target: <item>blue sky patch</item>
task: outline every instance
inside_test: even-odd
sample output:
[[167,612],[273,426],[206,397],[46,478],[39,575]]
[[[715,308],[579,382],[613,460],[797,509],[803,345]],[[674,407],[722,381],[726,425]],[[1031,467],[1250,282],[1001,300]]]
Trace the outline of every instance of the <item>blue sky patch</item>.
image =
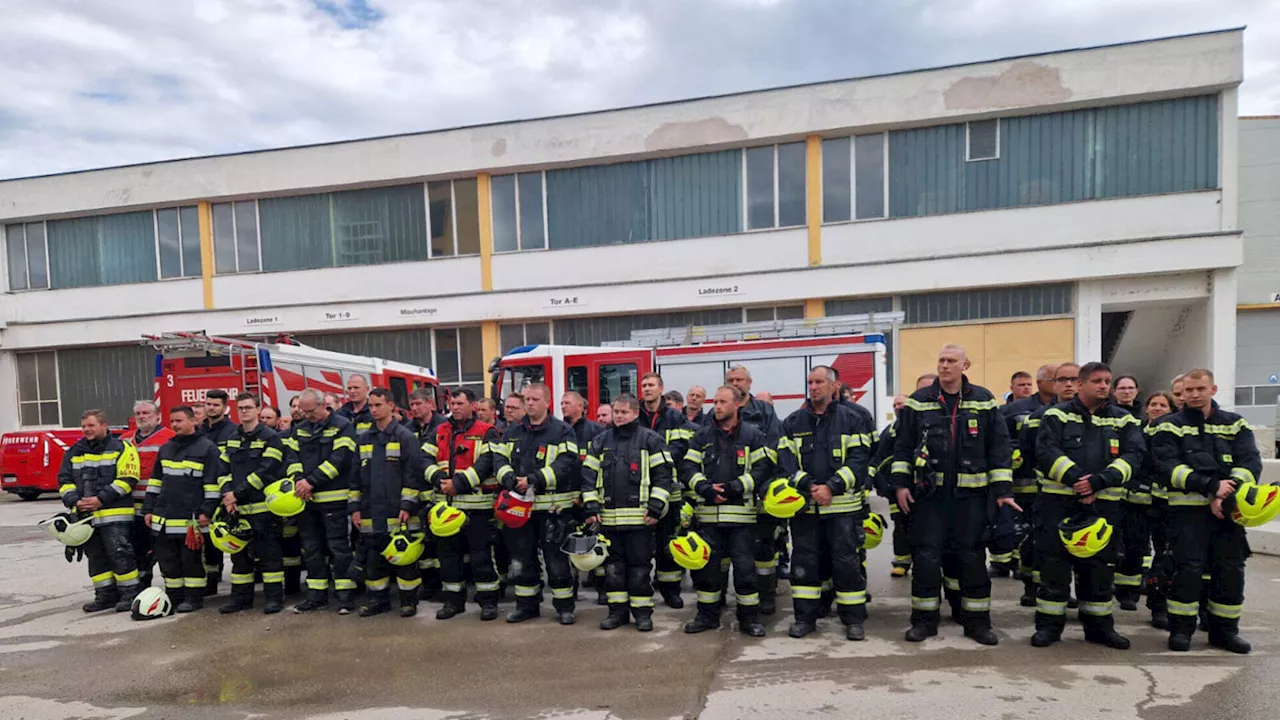
[[366,28],[375,25],[385,17],[384,13],[370,5],[369,0],[314,0],[315,6],[336,21],[339,26],[349,30]]

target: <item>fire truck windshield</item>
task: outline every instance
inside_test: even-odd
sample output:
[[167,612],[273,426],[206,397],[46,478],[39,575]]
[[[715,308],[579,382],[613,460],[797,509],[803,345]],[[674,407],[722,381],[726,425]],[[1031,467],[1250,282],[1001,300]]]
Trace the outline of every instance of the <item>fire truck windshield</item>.
[[501,389],[503,394],[518,392],[530,384],[546,382],[544,366],[540,364],[530,365],[508,366],[503,369],[501,381]]

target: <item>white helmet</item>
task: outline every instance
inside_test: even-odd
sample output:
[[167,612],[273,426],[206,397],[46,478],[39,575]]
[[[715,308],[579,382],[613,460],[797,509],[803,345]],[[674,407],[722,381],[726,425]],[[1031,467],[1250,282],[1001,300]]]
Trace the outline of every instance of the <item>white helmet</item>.
[[131,612],[133,620],[149,620],[163,617],[173,614],[173,609],[171,600],[163,588],[153,586],[144,589],[134,599],[131,606]]
[[603,565],[608,556],[609,540],[600,534],[592,532],[576,532],[569,535],[561,545],[561,551],[568,555],[569,562],[578,570],[584,572],[589,572]]
[[61,513],[38,523],[44,526],[52,536],[60,542],[70,547],[77,547],[86,543],[93,534],[93,529],[90,516],[79,520],[73,515],[69,513]]

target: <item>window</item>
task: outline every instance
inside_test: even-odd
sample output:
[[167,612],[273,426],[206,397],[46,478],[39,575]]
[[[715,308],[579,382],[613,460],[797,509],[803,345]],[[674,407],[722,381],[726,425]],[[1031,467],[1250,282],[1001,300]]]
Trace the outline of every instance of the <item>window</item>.
[[902,303],[906,324],[921,324],[1004,318],[1070,314],[1072,310],[1072,285],[1059,284],[931,293],[903,296]]
[[451,388],[468,387],[479,396],[483,396],[487,363],[483,356],[481,330],[478,326],[458,328],[438,328],[433,331],[434,336],[435,358],[434,368],[440,383]]
[[180,208],[161,209],[156,211],[156,229],[161,278],[200,277],[202,273],[198,211],[196,206],[185,206]]
[[824,314],[828,317],[869,314],[874,313],[885,313],[893,311],[893,297],[872,297],[870,298],[853,298],[829,299],[824,302]]
[[495,252],[542,249],[546,248],[546,232],[544,218],[543,176],[541,172],[496,176],[491,179],[491,192],[494,239]]
[[43,289],[48,287],[48,267],[45,237],[45,224],[38,223],[14,224],[5,227],[10,291],[33,289]]
[[508,367],[503,370],[501,389],[503,395],[522,391],[527,386],[546,382],[544,366],[540,364],[532,364],[530,365],[520,365]]
[[854,137],[855,167],[855,191],[856,219],[873,219],[885,217],[885,160],[886,138],[884,132],[871,135],[863,135]]
[[802,319],[804,315],[804,305],[791,305],[789,306],[777,306],[744,308],[744,321],[749,322],[771,321],[797,319]]
[[604,404],[610,403],[622,393],[636,394],[638,389],[638,367],[634,364],[607,364],[599,366],[599,403]]
[[514,324],[500,324],[499,329],[501,351],[505,353],[515,348],[527,345],[550,344],[551,340],[551,329],[549,321],[542,323]]
[[999,158],[1000,123],[998,118],[990,120],[978,121],[966,123],[966,161],[994,160]]
[[[90,408],[101,408],[106,414],[109,425],[126,425],[131,417],[133,403],[140,398],[151,398],[154,393],[155,375],[154,371],[155,349],[140,345],[121,346],[65,348],[56,352],[59,403],[62,417],[67,424],[76,425],[82,412]],[[41,372],[42,388],[46,374]]]
[[122,284],[154,281],[158,278],[156,220],[154,211],[134,212],[46,222],[50,288],[54,289]]
[[1280,385],[1266,385],[1264,386],[1256,386],[1254,389],[1254,400],[1253,405],[1258,406],[1275,406],[1280,400]]
[[804,143],[791,143],[777,146],[777,223],[779,227],[799,226],[806,224],[806,149]]
[[475,178],[428,183],[427,190],[431,256],[438,257],[479,254],[479,228],[478,185]]
[[60,425],[57,359],[55,351],[19,353],[16,356],[20,418],[20,424],[25,427]]
[[427,227],[425,204],[421,184],[289,197],[262,199],[258,203],[262,265],[266,272],[427,260],[428,254]]
[[1251,386],[1235,387],[1235,405],[1240,406],[1250,406],[1254,405],[1253,398],[1255,389]]
[[216,203],[212,205],[212,213],[215,266],[217,274],[228,274],[246,272],[256,272],[261,268],[258,235],[257,201],[243,201],[231,203]]
[[393,376],[389,378],[389,388],[398,407],[403,408],[408,408],[409,398],[408,384],[405,378]]
[[743,310],[740,306],[687,312],[658,313],[641,315],[621,315],[597,317],[559,319],[554,322],[554,334],[558,344],[596,346],[604,342],[630,340],[632,330],[640,330],[726,324],[742,322]]
[[782,145],[746,149],[747,195],[747,229],[759,229],[805,225],[805,190],[806,156],[804,143],[791,143]]
[[[566,369],[566,379],[567,391],[573,391],[579,393],[589,405],[590,400],[588,384],[589,372],[587,366],[571,366]],[[592,416],[588,407],[588,416]]]
[[852,219],[878,219],[884,217],[884,133],[824,140],[822,146],[823,222],[840,222]]
[[822,145],[823,223],[846,221],[851,219],[852,187],[852,142],[850,137],[823,140]]

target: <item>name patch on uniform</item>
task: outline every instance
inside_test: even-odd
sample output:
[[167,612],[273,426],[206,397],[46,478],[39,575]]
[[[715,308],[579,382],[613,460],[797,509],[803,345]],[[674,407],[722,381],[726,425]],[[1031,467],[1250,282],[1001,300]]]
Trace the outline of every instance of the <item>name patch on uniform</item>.
[[1109,439],[1110,452],[1112,456],[1119,456],[1120,447],[1119,438]]
[[978,436],[978,422],[977,418],[968,418],[968,431],[971,436]]
[[546,447],[547,446],[543,445],[538,448],[536,455],[536,458],[540,460],[545,459],[546,453]]

